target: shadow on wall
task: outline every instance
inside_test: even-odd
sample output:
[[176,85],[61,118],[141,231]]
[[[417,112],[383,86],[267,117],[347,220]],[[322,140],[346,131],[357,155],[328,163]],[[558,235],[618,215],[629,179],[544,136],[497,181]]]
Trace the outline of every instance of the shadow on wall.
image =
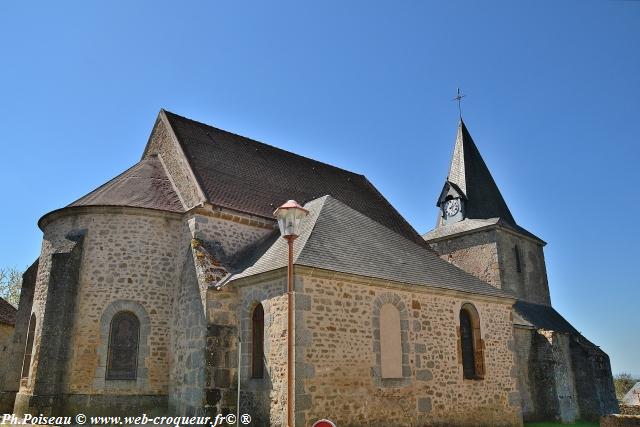
[[172,355],[169,392],[169,413],[190,416],[204,415],[205,383],[205,354],[207,330],[207,324],[193,257],[189,246],[184,255],[184,261],[179,283],[174,296],[174,306],[172,315],[171,342]]
[[[273,388],[273,384],[269,375],[265,375],[265,378],[255,379],[250,379],[243,384],[245,390],[241,389],[240,400],[240,414],[248,414],[252,416],[252,425],[263,426],[272,425],[272,418],[270,400],[270,396]],[[273,414],[274,419],[286,419],[286,413],[281,414]]]

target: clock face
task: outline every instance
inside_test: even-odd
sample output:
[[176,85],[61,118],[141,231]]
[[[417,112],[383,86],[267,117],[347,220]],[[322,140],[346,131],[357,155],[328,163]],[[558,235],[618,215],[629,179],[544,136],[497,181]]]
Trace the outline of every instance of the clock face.
[[459,199],[454,199],[446,201],[445,206],[445,213],[447,217],[452,217],[456,215],[460,210],[460,203]]

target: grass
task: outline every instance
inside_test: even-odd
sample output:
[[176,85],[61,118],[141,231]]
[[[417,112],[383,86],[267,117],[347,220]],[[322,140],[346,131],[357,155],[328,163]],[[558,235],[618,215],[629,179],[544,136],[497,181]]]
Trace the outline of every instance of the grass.
[[542,427],[565,426],[569,426],[592,427],[599,427],[599,423],[597,422],[578,421],[573,424],[564,424],[557,422],[542,422],[524,423],[525,427]]

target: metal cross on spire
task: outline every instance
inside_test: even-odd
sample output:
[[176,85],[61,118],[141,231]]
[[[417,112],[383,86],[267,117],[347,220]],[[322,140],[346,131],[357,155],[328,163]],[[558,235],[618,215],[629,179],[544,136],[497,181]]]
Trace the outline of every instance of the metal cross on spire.
[[457,96],[452,100],[456,100],[458,102],[458,106],[460,119],[462,118],[461,109],[461,102],[462,98],[466,97],[466,95],[462,94],[460,88],[457,88]]

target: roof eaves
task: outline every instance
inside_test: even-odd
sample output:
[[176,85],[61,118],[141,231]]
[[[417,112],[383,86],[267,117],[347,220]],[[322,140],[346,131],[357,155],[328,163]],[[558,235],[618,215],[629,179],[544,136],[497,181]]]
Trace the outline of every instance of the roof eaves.
[[[454,295],[494,300],[507,301],[510,305],[516,302],[518,298],[503,290],[495,289],[497,292],[476,292],[468,290],[458,289],[453,289],[424,283],[404,282],[371,276],[367,276],[353,273],[336,270],[331,270],[303,263],[295,263],[298,274],[306,274],[338,280],[344,280],[347,278],[351,278],[360,283],[390,287],[407,287],[415,290],[430,291],[450,295]],[[271,270],[262,272],[247,276],[231,279],[230,282],[243,281],[250,278],[255,278],[252,280],[259,280],[260,276],[272,274],[283,268],[281,267]]]
[[52,219],[76,212],[81,213],[94,211],[98,209],[111,209],[119,212],[125,210],[137,211],[142,210],[159,215],[178,218],[182,216],[184,212],[173,211],[155,208],[134,206],[114,205],[82,205],[78,206],[68,206],[51,211],[43,215],[37,222],[38,227],[43,231],[46,226]]

